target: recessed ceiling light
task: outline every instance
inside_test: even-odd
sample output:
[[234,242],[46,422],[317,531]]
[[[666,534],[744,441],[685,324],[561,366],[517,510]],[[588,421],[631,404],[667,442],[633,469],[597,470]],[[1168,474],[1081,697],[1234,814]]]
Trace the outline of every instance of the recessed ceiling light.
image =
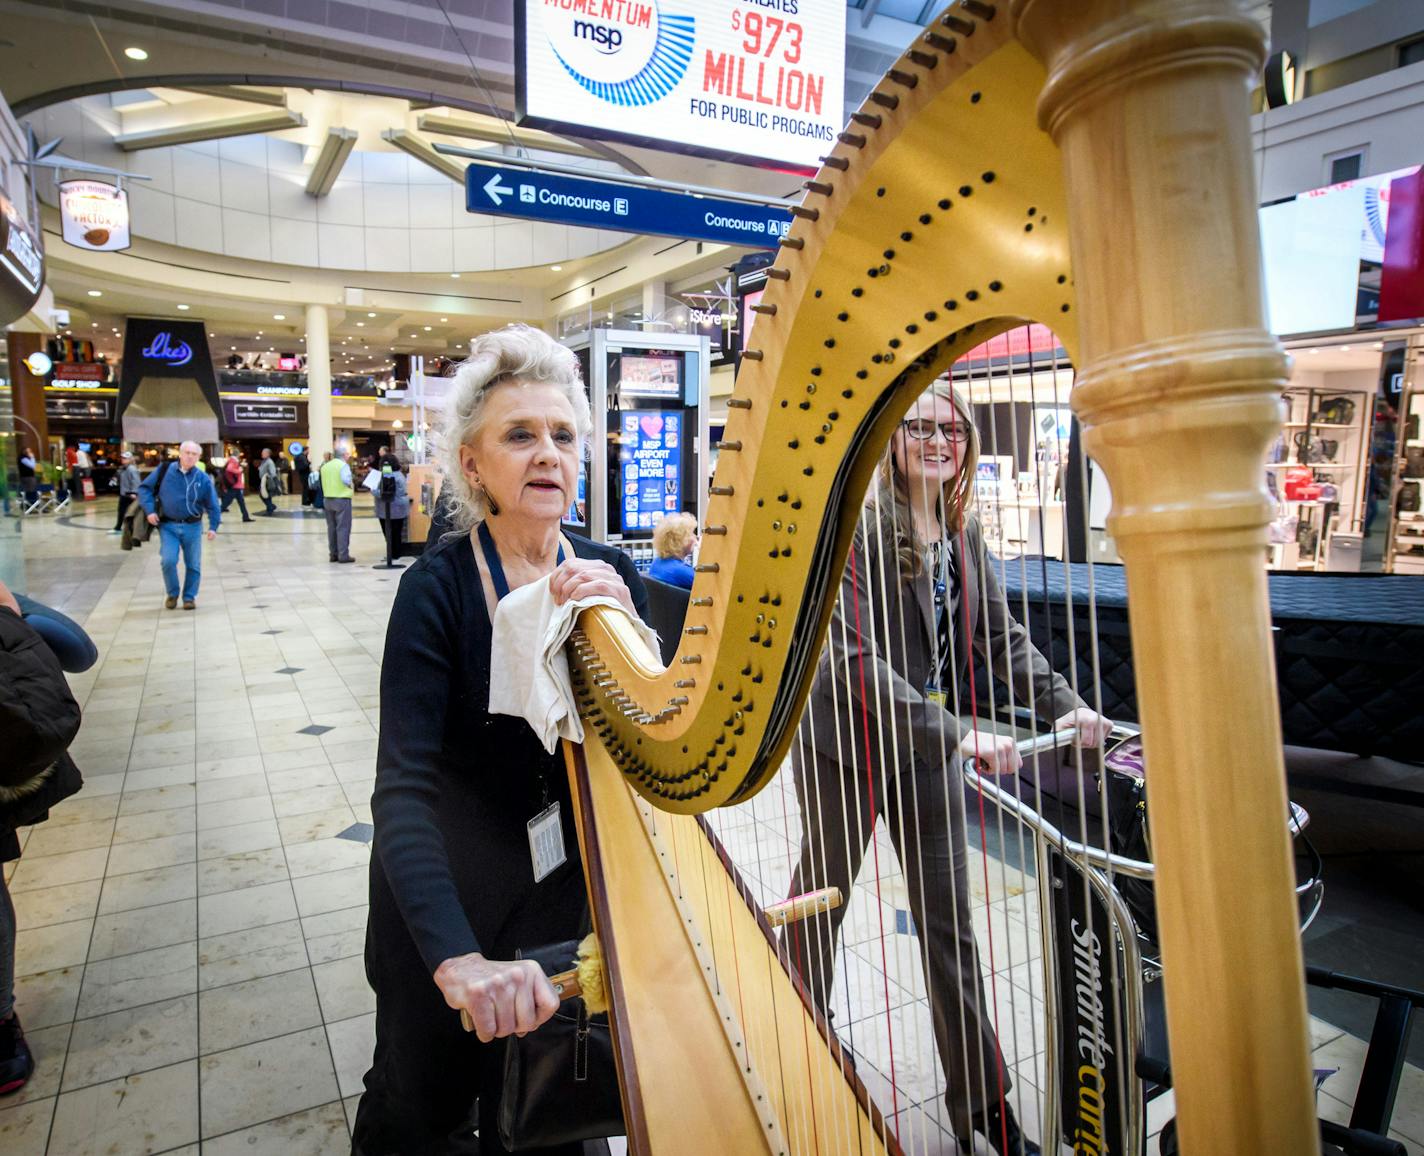
[[1344,345],[1340,347],[1342,352],[1347,352],[1351,351],[1351,346]]
[[273,315],[274,320],[282,321],[286,319],[286,315],[284,314],[278,313]]
[[432,330],[432,327],[427,325],[423,327],[424,331],[429,332]]
[[448,317],[441,317],[440,320],[443,324],[448,322]]
[[102,291],[92,289],[87,291],[87,295],[90,297],[97,298],[102,296]]
[[557,264],[551,266],[551,271],[557,272],[562,271],[562,266]]
[[450,274],[452,279],[459,279],[461,275],[457,272]]
[[181,311],[186,311],[190,309],[189,305],[180,303],[175,307]]
[[355,323],[357,327],[364,327],[365,322],[359,322],[359,321]]
[[411,339],[417,339],[418,335],[414,333],[410,334]]
[[131,46],[124,49],[124,55],[128,58],[135,61],[143,61],[148,59],[148,53],[145,49],[135,46]]
[[370,318],[374,318],[378,315],[374,312],[368,312],[367,317]]

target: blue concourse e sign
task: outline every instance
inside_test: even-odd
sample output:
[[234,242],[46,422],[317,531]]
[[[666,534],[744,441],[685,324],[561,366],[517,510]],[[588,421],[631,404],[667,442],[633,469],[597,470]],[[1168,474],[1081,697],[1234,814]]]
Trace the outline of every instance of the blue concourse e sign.
[[467,211],[632,233],[651,234],[757,248],[776,248],[789,229],[792,218],[788,208],[746,203],[599,180],[578,178],[473,162],[466,169]]

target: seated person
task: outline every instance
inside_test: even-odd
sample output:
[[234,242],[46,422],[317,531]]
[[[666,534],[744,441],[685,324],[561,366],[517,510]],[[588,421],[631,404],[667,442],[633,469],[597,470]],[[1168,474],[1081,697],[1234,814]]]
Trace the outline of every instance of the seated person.
[[690,561],[698,542],[697,523],[695,517],[688,513],[673,513],[663,518],[654,529],[653,544],[655,559],[648,572],[650,577],[667,584],[689,589],[693,586],[694,571]]

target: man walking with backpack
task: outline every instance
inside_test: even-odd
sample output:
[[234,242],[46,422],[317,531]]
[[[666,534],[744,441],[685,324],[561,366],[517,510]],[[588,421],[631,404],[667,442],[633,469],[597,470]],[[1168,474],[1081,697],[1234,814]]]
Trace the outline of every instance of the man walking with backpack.
[[207,539],[216,537],[221,519],[219,502],[212,479],[196,466],[202,450],[197,443],[189,441],[181,444],[177,463],[167,460],[146,478],[139,488],[138,496],[150,524],[158,527],[160,536],[160,561],[166,592],[165,607],[173,610],[179,597],[178,557],[181,550],[185,570],[182,589],[183,609],[194,610],[201,578],[202,520],[205,511],[208,519]]

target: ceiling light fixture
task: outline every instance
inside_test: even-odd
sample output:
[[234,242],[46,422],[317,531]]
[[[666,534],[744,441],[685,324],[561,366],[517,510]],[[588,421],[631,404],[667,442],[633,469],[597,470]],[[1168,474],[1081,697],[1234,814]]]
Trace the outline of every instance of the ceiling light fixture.
[[361,322],[359,321],[355,323],[357,327],[364,327],[365,322]]
[[189,305],[180,303],[175,307],[181,311],[187,311],[191,308]]
[[273,320],[283,321],[287,318],[285,314],[278,313],[273,315]]
[[461,273],[455,272],[450,274],[452,279],[460,279]]
[[448,321],[448,317],[441,317],[440,320],[441,323],[447,323]]
[[424,331],[429,332],[432,330],[432,327],[427,325],[423,327]]
[[144,61],[148,59],[149,54],[145,49],[135,46],[131,46],[124,49],[124,55],[131,60],[138,61]]
[[562,271],[563,266],[555,264],[551,266],[551,271],[558,272]]
[[92,289],[87,291],[87,295],[93,298],[97,298],[102,296],[102,291]]

